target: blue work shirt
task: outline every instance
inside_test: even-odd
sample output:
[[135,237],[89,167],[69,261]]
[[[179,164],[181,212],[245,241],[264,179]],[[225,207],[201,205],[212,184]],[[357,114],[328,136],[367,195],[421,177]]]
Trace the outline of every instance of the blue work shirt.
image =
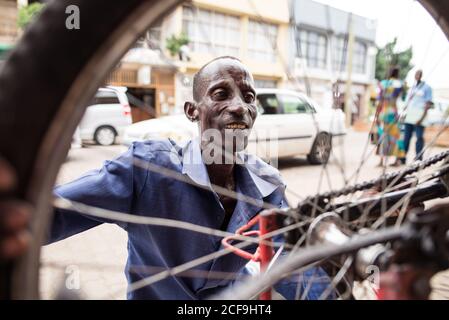
[[[56,196],[93,206],[139,216],[173,219],[219,230],[225,218],[225,212],[217,194],[212,189],[206,167],[202,160],[199,144],[197,140],[192,140],[181,146],[168,139],[133,143],[127,152],[113,160],[106,161],[101,169],[92,171],[74,181],[56,188],[54,192]],[[110,221],[63,209],[55,209],[54,221],[51,229],[50,242],[57,241],[91,228],[105,222],[116,223],[128,232],[128,257],[125,271],[129,284],[153,275],[156,271],[148,272],[144,266],[155,267],[165,270],[223,249],[220,237],[204,234],[183,229]],[[244,267],[248,261],[234,254],[226,254],[192,269],[203,272],[203,276],[191,277],[173,276],[128,293],[128,299],[202,299],[216,293],[233,282],[232,278],[207,277],[208,272],[223,272],[227,274],[244,273]],[[233,233],[262,210],[262,201],[272,204],[277,207],[287,206],[284,196],[285,186],[278,171],[256,157],[244,155],[245,163],[235,166],[236,191],[259,201],[261,206],[238,200],[234,211],[227,227],[227,231]],[[188,178],[191,183],[183,182],[141,165],[136,165],[134,158],[141,164],[147,163],[168,169]],[[316,298],[321,289],[314,294],[312,290],[310,298]],[[253,252],[257,246],[253,244],[248,249]],[[297,289],[291,288],[290,295]]]

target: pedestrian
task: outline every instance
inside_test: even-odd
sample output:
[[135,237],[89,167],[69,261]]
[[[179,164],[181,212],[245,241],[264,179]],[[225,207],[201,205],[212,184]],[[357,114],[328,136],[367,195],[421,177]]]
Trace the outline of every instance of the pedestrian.
[[405,151],[398,121],[398,111],[397,102],[398,98],[402,97],[404,92],[404,82],[399,79],[399,68],[395,67],[391,69],[388,79],[382,80],[380,83],[380,91],[379,100],[376,112],[376,118],[377,130],[379,139],[378,144],[378,153],[380,157],[380,161],[379,166],[384,166],[388,165],[388,157],[393,156],[397,158],[392,165],[397,166],[401,164],[402,160],[405,156]]
[[428,111],[432,106],[432,89],[426,82],[422,80],[423,73],[422,70],[417,70],[415,74],[415,83],[411,88],[408,94],[407,101],[407,105],[403,122],[404,124],[404,143],[405,153],[408,153],[411,138],[414,132],[416,135],[416,142],[415,149],[416,155],[415,159],[422,160],[423,156],[424,142],[424,133],[426,124],[426,118]]

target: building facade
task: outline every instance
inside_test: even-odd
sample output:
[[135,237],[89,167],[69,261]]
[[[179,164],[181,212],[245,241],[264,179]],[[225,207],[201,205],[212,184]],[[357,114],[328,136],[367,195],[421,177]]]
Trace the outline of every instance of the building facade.
[[[193,76],[203,65],[217,56],[230,55],[237,57],[248,66],[254,77],[258,87],[279,87],[285,83],[288,66],[288,35],[289,13],[287,0],[245,0],[237,1],[215,0],[194,0],[177,8],[146,35],[122,60],[120,65],[110,74],[107,84],[127,86],[129,91],[139,99],[147,101],[154,110],[153,117],[183,112],[183,102],[192,99],[192,88]],[[184,33],[190,42],[183,47],[183,56],[172,56],[166,47],[168,39],[173,36],[179,36]],[[134,61],[129,55],[134,55]]]
[[[354,119],[362,119],[367,117],[371,88],[374,82],[376,48],[375,44],[376,30],[376,21],[356,15],[319,3],[309,0],[292,0],[290,4],[291,19],[290,38],[290,67],[295,77],[295,82],[290,82],[289,86],[307,92],[323,106],[336,106],[344,108],[346,88],[345,84],[348,78],[348,42],[350,29],[354,37],[353,45],[351,81],[352,103],[350,107]],[[338,89],[339,97],[334,95]]]
[[[150,84],[144,84],[138,81],[139,68],[145,67],[145,63],[123,63],[111,78],[110,84],[146,89],[155,111],[155,116],[178,113],[182,112],[184,101],[191,99],[193,76],[205,63],[218,56],[229,55],[238,57],[252,71],[257,87],[288,88],[307,92],[322,105],[328,107],[335,105],[334,92],[337,86],[340,93],[339,104],[343,107],[345,88],[347,77],[347,51],[349,24],[351,18],[354,37],[352,68],[351,107],[354,118],[362,118],[366,116],[371,91],[370,86],[374,83],[376,49],[375,45],[376,27],[375,21],[346,12],[309,0],[245,0],[237,1],[215,0],[193,0],[177,8],[151,31],[152,44],[149,49],[155,51],[163,63],[146,64],[151,70]],[[183,49],[182,56],[172,56],[166,48],[167,40],[172,36],[178,36],[184,33],[190,42]],[[131,75],[134,83],[121,81]]]
[[[178,7],[142,36],[123,58],[105,81],[105,85],[127,86],[132,109],[134,121],[183,112],[183,102],[192,99],[192,89],[193,75],[206,63],[217,56],[232,55],[242,60],[252,73],[258,88],[290,88],[308,93],[323,106],[333,105],[333,90],[338,86],[340,101],[344,101],[345,84],[347,77],[347,52],[348,24],[351,16],[355,39],[353,49],[352,76],[352,109],[357,117],[365,116],[370,94],[369,86],[373,83],[375,67],[375,45],[376,23],[369,19],[358,16],[309,0],[192,0]],[[17,7],[34,1],[20,0],[0,0],[0,46],[13,44],[20,32],[17,27]],[[171,55],[167,48],[168,38],[185,34],[189,43],[183,46],[182,55]]]
[[187,35],[190,41],[188,45],[188,58],[178,62],[179,70],[176,77],[176,99],[182,108],[182,102],[191,98],[193,76],[205,63],[218,56],[229,55],[237,57],[249,68],[253,75],[256,83],[256,87],[281,87],[285,81],[288,67],[288,35],[289,13],[287,0],[245,0],[237,1],[215,0],[195,0],[189,4],[181,6],[169,17],[171,28],[165,28],[166,33],[178,34],[182,32]]
[[136,43],[134,47],[129,50],[121,60],[119,64],[110,74],[106,81],[105,85],[120,86],[127,87],[127,93],[131,108],[133,122],[136,122],[163,115],[173,114],[175,111],[175,76],[178,68],[158,47],[152,39],[146,39],[147,35]]

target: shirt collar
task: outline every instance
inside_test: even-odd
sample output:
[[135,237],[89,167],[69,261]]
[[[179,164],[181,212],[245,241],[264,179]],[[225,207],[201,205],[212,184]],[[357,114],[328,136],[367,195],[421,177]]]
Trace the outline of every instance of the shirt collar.
[[182,169],[182,173],[186,175],[197,184],[204,186],[211,187],[210,181],[206,167],[202,159],[200,146],[199,145],[198,139],[194,139],[189,141],[182,147],[183,153]]
[[[239,153],[238,156],[242,167],[246,168],[254,184],[262,196],[262,197],[266,197],[272,193],[278,188],[281,187],[285,188],[285,184],[281,178],[278,170],[262,161],[258,157],[244,153]],[[183,152],[183,162],[182,173],[186,175],[197,184],[211,188],[211,184],[207,170],[201,155],[201,151],[198,139],[193,139],[185,144],[182,148]]]

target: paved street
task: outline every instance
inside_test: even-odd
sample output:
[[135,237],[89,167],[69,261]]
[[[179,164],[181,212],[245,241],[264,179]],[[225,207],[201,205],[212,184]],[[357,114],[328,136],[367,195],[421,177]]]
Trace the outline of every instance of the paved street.
[[[43,249],[41,278],[42,282],[42,298],[53,298],[65,281],[69,286],[78,287],[77,275],[79,275],[79,293],[82,298],[95,299],[125,299],[126,281],[123,271],[127,253],[127,236],[125,232],[114,225],[104,225],[48,246]],[[344,144],[335,148],[327,170],[323,171],[322,166],[311,166],[302,158],[279,161],[279,167],[288,187],[287,198],[293,206],[303,197],[314,194],[319,190],[324,191],[342,187],[345,183],[344,174],[347,179],[354,176],[354,172],[359,165],[366,142],[367,137],[366,133],[350,132],[346,138]],[[58,178],[58,183],[68,182],[91,169],[100,167],[104,160],[112,158],[126,150],[123,146],[102,147],[94,146],[89,146],[85,148],[71,150]],[[366,151],[368,159],[359,174],[358,181],[369,179],[379,176],[382,172],[382,168],[376,167],[379,159],[375,156],[370,156],[373,147],[369,145]],[[431,148],[429,155],[444,150],[441,148]],[[350,182],[355,183],[353,178]]]

